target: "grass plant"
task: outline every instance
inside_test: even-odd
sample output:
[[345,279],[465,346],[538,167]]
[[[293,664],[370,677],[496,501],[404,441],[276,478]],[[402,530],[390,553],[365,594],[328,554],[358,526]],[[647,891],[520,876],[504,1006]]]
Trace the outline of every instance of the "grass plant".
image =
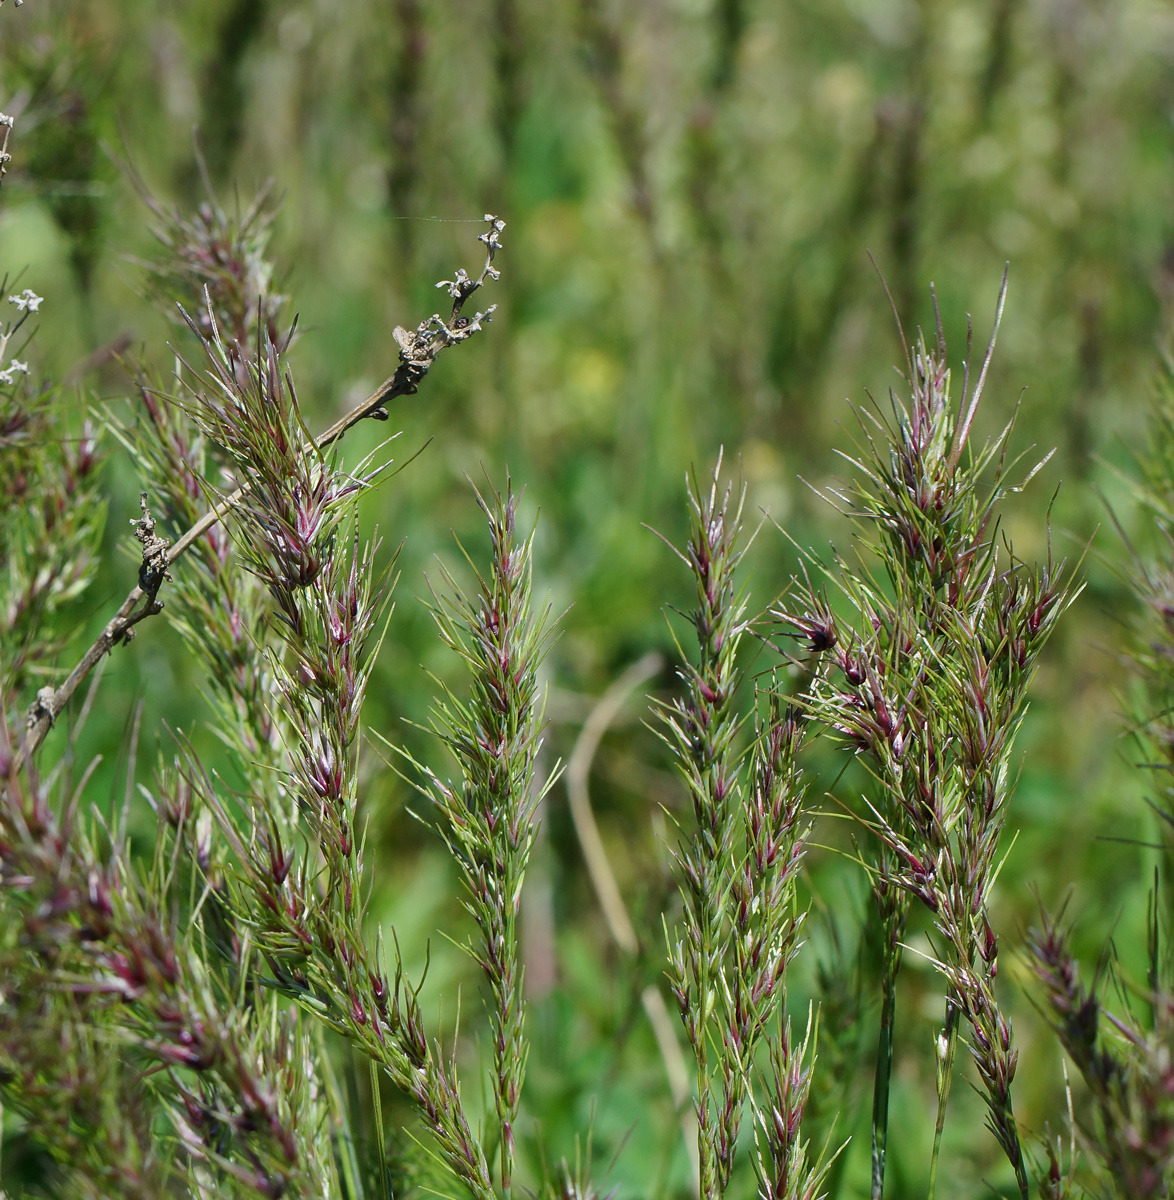
[[[31,289],[0,283],[0,620],[0,1101],[38,1160],[9,1191],[71,1196],[381,1196],[432,1189],[482,1200],[530,1195],[585,1200],[603,1195],[586,1120],[554,1164],[532,1150],[543,1135],[532,1070],[548,1012],[527,989],[526,883],[559,770],[547,757],[545,663],[558,627],[533,587],[541,544],[511,480],[472,491],[488,530],[488,553],[460,544],[475,583],[443,565],[429,607],[441,645],[466,674],[461,686],[433,674],[432,758],[389,730],[377,738],[425,803],[417,815],[439,833],[464,904],[445,935],[472,960],[483,1006],[431,990],[370,904],[382,841],[372,822],[368,706],[380,651],[398,636],[391,600],[399,553],[365,520],[364,500],[397,475],[385,444],[348,461],[343,437],[423,386],[440,354],[484,331],[495,310],[467,312],[475,293],[498,280],[504,220],[486,215],[481,270],[438,282],[447,310],[392,332],[397,362],[385,382],[315,436],[295,383],[298,333],[269,251],[274,209],[265,190],[245,206],[222,205],[201,167],[207,197],[191,216],[154,199],[137,179],[159,241],[144,284],[172,324],[172,369],[127,358],[126,406],[78,413],[41,377],[30,335],[44,301]],[[1030,1130],[1015,1103],[1020,1051],[1007,999],[993,897],[1007,849],[1019,732],[1042,651],[1081,588],[1044,533],[1042,561],[1020,558],[1000,525],[1003,507],[1042,467],[1019,468],[1014,424],[976,444],[996,335],[972,372],[969,338],[956,398],[935,296],[935,328],[905,343],[902,393],[859,407],[849,483],[827,494],[851,528],[850,550],[826,558],[804,546],[788,590],[757,612],[745,580],[747,492],[716,467],[687,481],[688,532],[677,554],[693,589],[688,609],[670,616],[678,673],[652,710],[687,802],[663,807],[675,897],[636,933],[586,797],[592,756],[626,696],[659,662],[642,657],[589,717],[570,767],[573,817],[626,969],[638,974],[661,933],[668,957],[632,991],[672,1079],[683,1053],[664,1017],[664,991],[675,1003],[692,1078],[676,1099],[697,1149],[679,1194],[801,1200],[852,1195],[850,1093],[862,1028],[875,1035],[865,1190],[876,1200],[894,1194],[890,1116],[900,1031],[926,1023],[900,1003],[914,935],[924,932],[943,1012],[924,1044],[934,1077],[925,1174],[928,1196],[963,1194],[944,1150],[954,1079],[969,1076],[1004,1165],[991,1169],[998,1194],[1168,1196],[1174,1182],[1168,879],[1174,817],[1163,786],[1153,796],[1163,847],[1149,926],[1149,973],[1116,1015],[1081,977],[1067,927],[1045,913],[1026,940],[1039,1005],[1085,1088]],[[110,656],[135,655],[161,615],[206,674],[207,703],[224,755],[210,763],[185,730],[168,731],[152,771],[143,762],[144,708],[127,732],[122,795],[105,806],[78,749]],[[1169,772],[1174,424],[1162,407],[1143,474],[1165,558],[1138,556],[1135,586],[1150,615],[1135,648],[1146,702],[1136,728],[1155,764]],[[874,1019],[858,973],[826,956],[808,1003],[798,974],[810,949],[817,833],[840,819],[852,829],[849,857],[870,893],[879,952]],[[95,640],[78,648],[68,624],[100,565],[104,455],[123,452],[135,470],[137,579]],[[639,126],[623,100],[616,44],[603,11],[582,8],[642,221],[656,225]],[[9,163],[13,118],[0,115],[0,182]],[[742,21],[729,7],[725,36],[736,41]],[[732,57],[714,74],[714,94],[725,88]]]

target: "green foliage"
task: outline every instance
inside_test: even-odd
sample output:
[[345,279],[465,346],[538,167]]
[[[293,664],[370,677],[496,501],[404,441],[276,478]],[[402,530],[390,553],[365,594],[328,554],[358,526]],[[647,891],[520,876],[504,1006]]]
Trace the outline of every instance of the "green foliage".
[[[13,277],[0,288],[0,874],[0,1184],[9,1195],[376,1195],[400,1193],[834,1196],[940,1194],[1166,1194],[1169,954],[1169,404],[1138,472],[1129,461],[1169,314],[1168,29],[1154,5],[970,0],[619,5],[597,0],[366,4],[33,0],[0,11],[0,251]],[[893,335],[865,250],[874,251],[902,328],[936,330],[907,356],[905,396],[861,407],[849,488],[834,482],[843,392],[880,377]],[[1013,280],[997,359],[951,404],[942,332],[964,328],[963,304],[993,295],[1005,258]],[[1078,599],[1052,558],[1082,550],[1103,512],[1100,490],[1134,548],[1132,573],[1103,533]],[[480,468],[527,488],[483,497],[493,554],[470,588],[450,537],[482,561],[467,478]],[[498,217],[488,226],[480,275],[447,267],[486,208],[509,220],[508,269],[497,281]],[[1147,787],[1114,752],[1113,691],[1127,689]],[[390,606],[437,553],[452,602]],[[1034,439],[1058,451],[1026,498],[1006,461]],[[634,699],[654,647],[682,665],[652,682],[660,729]],[[1095,658],[1135,606],[1145,613],[1123,656]],[[598,838],[588,851],[574,806],[591,778]],[[681,477],[732,463],[735,485],[716,474],[683,504]],[[742,537],[742,518],[762,507],[787,533]],[[382,424],[396,419],[403,472],[391,483]],[[664,606],[687,613],[697,649],[664,627]],[[1122,479],[1141,475],[1147,498],[1131,509]],[[483,283],[498,305],[461,313]]]

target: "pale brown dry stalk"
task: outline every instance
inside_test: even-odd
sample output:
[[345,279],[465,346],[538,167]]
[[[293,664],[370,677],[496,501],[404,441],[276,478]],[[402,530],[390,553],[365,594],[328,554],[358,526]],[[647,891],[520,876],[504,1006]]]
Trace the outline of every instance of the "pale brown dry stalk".
[[[663,667],[663,658],[653,651],[629,666],[605,691],[586,718],[568,761],[565,780],[571,817],[595,893],[613,941],[626,956],[635,959],[639,952],[639,942],[600,834],[591,804],[588,780],[599,742],[634,689],[654,676]],[[650,984],[641,992],[641,1002],[657,1042],[690,1161],[695,1188],[699,1180],[695,1114],[689,1102],[691,1095],[688,1071],[663,994],[656,985]]]
[[[42,688],[29,711],[25,739],[17,748],[12,769],[14,773],[40,748],[60,713],[99,661],[116,646],[132,640],[134,625],[164,608],[157,596],[167,566],[171,565],[198,539],[238,505],[249,489],[247,483],[213,506],[175,544],[149,561],[145,552],[140,572],[140,583],[131,590],[115,614],[58,688]],[[455,281],[444,281],[436,286],[447,288],[454,302],[447,322],[435,317],[422,323],[414,332],[396,326],[394,333],[401,359],[393,375],[313,441],[319,451],[338,441],[364,418],[387,419],[386,404],[400,396],[413,395],[443,349],[470,336],[496,310],[494,304],[471,320],[460,315],[466,300],[488,280],[498,278],[493,260],[505,222],[489,213],[486,218],[492,228],[480,238],[487,246],[485,265],[475,279],[459,269]]]

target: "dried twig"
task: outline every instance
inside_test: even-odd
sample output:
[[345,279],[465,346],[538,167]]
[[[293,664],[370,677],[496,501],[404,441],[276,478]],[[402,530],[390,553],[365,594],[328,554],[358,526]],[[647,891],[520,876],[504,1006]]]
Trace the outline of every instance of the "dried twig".
[[[435,313],[412,331],[397,326],[393,332],[401,358],[395,373],[368,396],[314,440],[318,449],[324,449],[340,439],[364,418],[387,419],[386,405],[393,399],[415,393],[440,351],[477,333],[495,310],[495,304],[470,318],[460,315],[465,302],[488,279],[497,279],[499,274],[493,263],[505,222],[491,214],[485,215],[491,227],[479,237],[486,246],[486,259],[481,272],[475,279],[459,268],[454,280],[437,283],[452,297],[452,308],[447,321]],[[136,623],[163,610],[155,591],[134,586],[114,616],[57,689],[42,688],[29,711],[25,741],[17,750],[12,770],[16,771],[41,746],[54,722],[78,688],[100,660],[116,646],[130,640],[129,636]],[[247,483],[224,498],[199,520],[162,555],[152,550],[151,577],[171,564],[240,502],[247,492]],[[140,581],[148,567],[145,546]]]
[[0,112],[0,151],[0,185],[2,185],[3,178],[6,173],[8,163],[12,159],[7,150],[8,141],[14,121],[12,116]]

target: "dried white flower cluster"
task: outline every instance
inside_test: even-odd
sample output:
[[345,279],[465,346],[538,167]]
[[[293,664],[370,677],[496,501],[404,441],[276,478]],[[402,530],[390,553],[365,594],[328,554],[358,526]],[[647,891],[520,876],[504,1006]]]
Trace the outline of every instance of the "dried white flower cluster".
[[[8,296],[9,302],[16,306],[20,315],[13,324],[0,323],[0,362],[2,362],[10,340],[29,315],[38,313],[43,298],[26,288],[21,294]],[[20,376],[29,374],[29,364],[12,357],[7,368],[0,369],[0,386],[10,387]]]
[[13,295],[8,297],[9,303],[14,304],[20,312],[33,314],[38,312],[43,299],[29,289],[24,289],[20,295]]
[[29,371],[28,363],[13,358],[8,368],[0,371],[0,385],[9,386],[13,384],[18,376],[23,374],[27,375]]

